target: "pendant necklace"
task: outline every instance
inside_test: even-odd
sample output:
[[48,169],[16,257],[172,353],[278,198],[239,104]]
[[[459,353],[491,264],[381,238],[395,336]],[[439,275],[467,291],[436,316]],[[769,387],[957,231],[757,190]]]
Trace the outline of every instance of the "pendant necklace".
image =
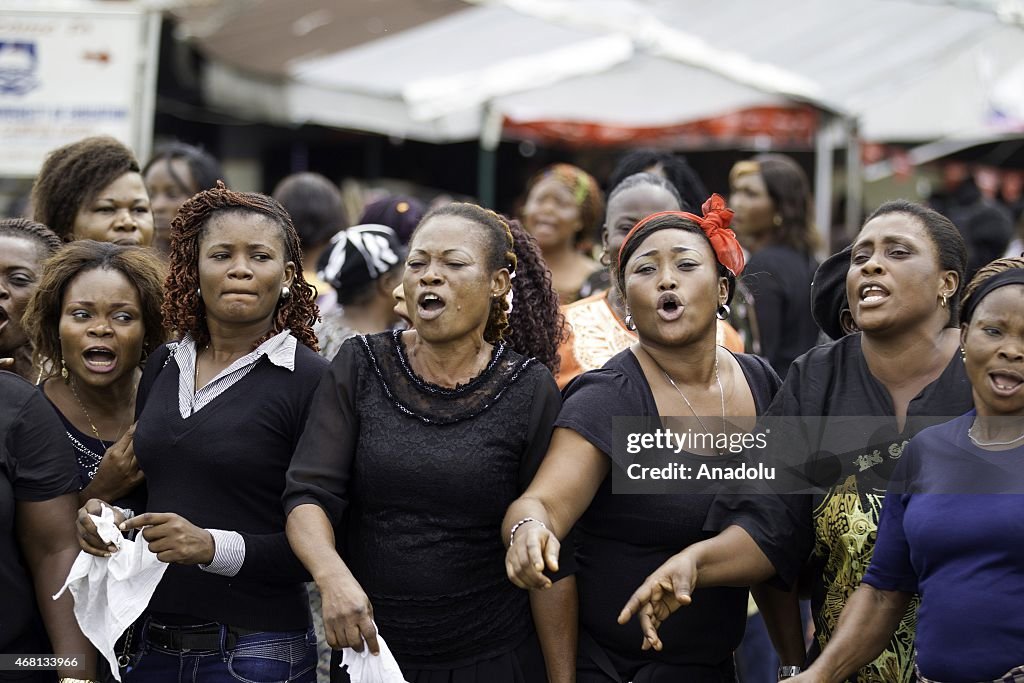
[[[704,431],[713,438],[714,434],[706,426],[683,392],[669,374],[655,360],[655,363],[661,371],[668,382],[678,393],[693,414]],[[723,429],[725,424],[726,413],[723,386],[720,379],[718,357],[716,352],[714,367],[714,376],[719,389],[721,400],[722,422]],[[723,451],[716,448],[714,449],[719,455],[723,455]]]

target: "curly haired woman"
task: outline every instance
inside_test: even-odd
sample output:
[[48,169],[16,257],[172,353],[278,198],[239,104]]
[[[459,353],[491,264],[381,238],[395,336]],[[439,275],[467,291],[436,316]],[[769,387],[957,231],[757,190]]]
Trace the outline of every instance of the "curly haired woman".
[[[289,548],[280,502],[285,475],[327,362],[319,356],[311,324],[317,313],[313,290],[303,277],[297,236],[288,213],[265,194],[231,192],[222,185],[200,193],[183,205],[172,225],[170,268],[163,307],[164,319],[184,338],[157,350],[149,359],[139,388],[134,448],[149,487],[148,512],[124,521],[122,529],[138,529],[161,561],[171,563],[142,618],[134,669],[125,678],[129,681],[164,681],[188,670],[190,680],[250,680],[313,681],[316,656],[304,583],[308,576]],[[94,554],[113,552],[100,541],[86,512],[98,515],[101,501],[92,498],[78,514],[83,548]]]

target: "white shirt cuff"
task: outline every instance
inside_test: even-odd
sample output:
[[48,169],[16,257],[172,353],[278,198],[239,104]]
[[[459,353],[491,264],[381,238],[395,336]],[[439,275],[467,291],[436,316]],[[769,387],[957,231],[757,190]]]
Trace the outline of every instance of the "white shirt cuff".
[[242,567],[245,559],[245,544],[244,539],[238,532],[215,529],[207,529],[214,539],[215,547],[214,558],[208,565],[200,564],[199,569],[215,574],[232,577],[236,575]]

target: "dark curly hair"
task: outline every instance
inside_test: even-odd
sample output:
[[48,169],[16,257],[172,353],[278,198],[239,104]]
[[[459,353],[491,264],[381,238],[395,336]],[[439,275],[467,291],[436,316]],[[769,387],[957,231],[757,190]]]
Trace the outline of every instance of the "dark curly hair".
[[516,277],[512,280],[513,308],[509,316],[510,329],[507,335],[509,345],[520,354],[535,358],[551,370],[552,374],[557,374],[560,362],[558,348],[567,336],[568,330],[559,305],[558,296],[552,285],[550,272],[543,259],[539,246],[536,241],[517,220],[508,220],[518,264],[515,271]]
[[62,359],[59,327],[65,292],[73,280],[84,272],[101,269],[120,272],[135,286],[139,295],[145,332],[143,343],[143,352],[151,352],[166,340],[167,332],[162,311],[163,285],[166,269],[155,253],[148,248],[125,246],[90,240],[80,240],[67,245],[43,263],[43,274],[38,286],[26,306],[22,324],[34,347],[34,362],[40,367],[47,367],[46,361],[50,361],[51,377],[60,368]]
[[[426,214],[409,242],[414,240],[417,232],[432,218],[438,216],[453,216],[465,219],[477,224],[484,229],[488,254],[488,267],[492,272],[505,267],[511,273],[516,271],[518,259],[514,247],[514,240],[508,222],[497,213],[474,204],[456,202],[439,206]],[[504,341],[509,327],[507,304],[503,295],[491,299],[491,309],[484,333],[484,339],[489,343]]]
[[112,137],[98,136],[87,138],[56,149],[47,157],[33,185],[32,198],[35,220],[47,226],[65,241],[71,241],[76,217],[80,209],[95,198],[102,190],[126,173],[140,173],[139,163],[129,149]]
[[280,226],[286,261],[294,262],[295,271],[289,297],[282,300],[275,313],[271,331],[255,342],[253,348],[287,328],[304,345],[315,351],[319,348],[312,326],[320,313],[315,302],[316,290],[304,280],[298,237],[289,215],[279,203],[265,194],[237,192],[227,189],[221,181],[217,187],[197,193],[183,205],[171,224],[170,270],[166,280],[163,313],[168,325],[179,335],[190,334],[198,346],[209,342],[210,337],[199,292],[199,244],[213,216],[235,213],[254,213],[268,218]]
[[36,243],[40,261],[56,253],[63,244],[61,238],[43,224],[26,218],[10,218],[0,220],[0,236],[6,236],[30,240]]

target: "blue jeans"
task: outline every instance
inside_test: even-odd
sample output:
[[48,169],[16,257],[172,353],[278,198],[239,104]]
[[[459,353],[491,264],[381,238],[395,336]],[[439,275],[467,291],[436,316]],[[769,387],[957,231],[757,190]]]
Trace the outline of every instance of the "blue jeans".
[[124,676],[125,683],[312,683],[316,680],[316,638],[312,628],[305,632],[259,632],[229,638],[228,627],[221,625],[220,630],[220,646],[215,649],[196,649],[174,650],[150,642],[145,628],[134,664]]

